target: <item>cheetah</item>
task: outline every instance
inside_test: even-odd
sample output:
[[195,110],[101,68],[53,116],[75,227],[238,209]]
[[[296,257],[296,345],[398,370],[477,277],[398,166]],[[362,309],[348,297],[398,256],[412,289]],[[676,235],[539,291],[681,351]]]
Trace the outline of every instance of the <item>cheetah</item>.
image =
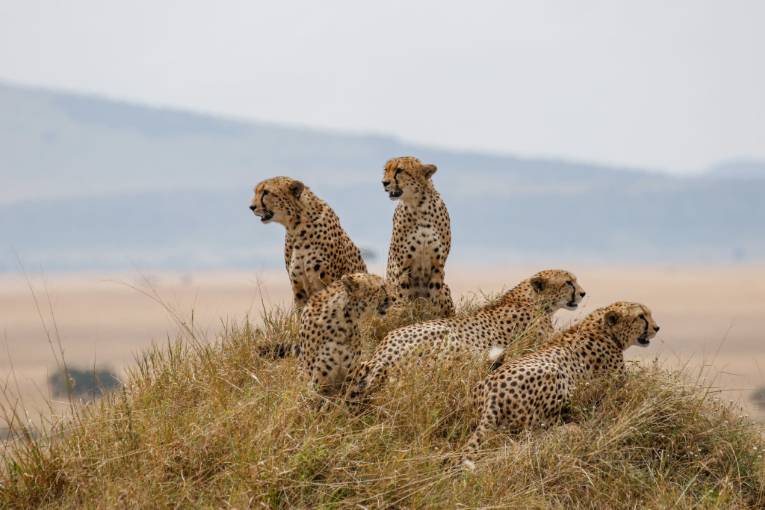
[[385,315],[390,302],[385,282],[381,277],[369,274],[358,273],[345,275],[324,289],[314,294],[308,301],[301,316],[299,366],[308,377],[312,388],[324,395],[333,395],[343,388],[361,353],[361,339],[358,322],[366,313],[375,311],[380,315]]
[[349,395],[349,403],[352,407],[360,403],[385,380],[389,371],[411,357],[419,347],[433,347],[442,352],[466,351],[484,355],[493,349],[506,347],[522,336],[526,345],[537,345],[554,333],[552,315],[561,308],[575,310],[586,294],[572,273],[562,270],[544,270],[523,281],[493,303],[467,316],[438,319],[403,327],[390,332],[377,347],[371,359],[364,363],[352,385]]
[[329,205],[319,198],[303,183],[288,177],[274,177],[261,182],[255,187],[250,209],[264,224],[274,221],[283,225],[286,229],[284,253],[286,267],[292,286],[295,308],[301,310],[311,296],[346,274],[368,272],[360,251],[341,226],[339,219]]
[[451,231],[449,214],[441,197],[434,187],[431,179],[437,170],[436,165],[421,163],[416,157],[397,157],[389,160],[385,165],[382,184],[391,199],[399,202],[394,212],[392,237],[390,243],[386,275],[386,279],[395,283],[398,292],[399,302],[423,298],[431,303],[436,316],[445,317],[454,315],[454,306],[449,288],[444,281],[444,268],[451,249]]
[[650,310],[642,304],[627,302],[617,302],[593,312],[580,322],[555,336],[540,350],[508,362],[474,388],[473,398],[480,412],[480,419],[477,427],[469,439],[461,458],[463,464],[470,469],[474,468],[474,460],[488,432],[503,426],[516,433],[526,428],[540,425],[563,414],[577,385],[595,378],[610,375],[623,376],[626,372],[623,352],[633,345],[647,347],[660,329],[652,317]]

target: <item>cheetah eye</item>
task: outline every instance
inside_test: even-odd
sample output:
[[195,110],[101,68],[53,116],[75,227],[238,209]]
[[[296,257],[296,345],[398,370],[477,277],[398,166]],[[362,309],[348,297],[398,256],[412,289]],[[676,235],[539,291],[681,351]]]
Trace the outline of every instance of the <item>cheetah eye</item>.
[[396,168],[395,173],[395,175],[397,175],[404,171],[403,170],[402,168]]
[[639,315],[639,319],[645,320],[646,318],[644,313],[642,313]]

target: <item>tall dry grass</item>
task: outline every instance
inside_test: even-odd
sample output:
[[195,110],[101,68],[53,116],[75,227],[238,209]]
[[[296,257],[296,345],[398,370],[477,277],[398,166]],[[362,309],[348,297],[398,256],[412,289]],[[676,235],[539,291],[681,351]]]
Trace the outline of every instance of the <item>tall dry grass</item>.
[[[717,400],[711,391],[657,366],[633,366],[624,385],[593,381],[573,403],[573,424],[556,424],[511,438],[499,432],[489,442],[475,473],[443,467],[467,439],[475,414],[463,404],[472,384],[486,374],[486,364],[468,359],[426,368],[412,367],[411,373],[391,381],[376,395],[368,411],[358,416],[348,413],[340,401],[328,400],[319,404],[298,375],[295,358],[273,359],[268,346],[296,341],[297,325],[294,315],[280,310],[265,310],[263,322],[226,325],[218,341],[204,343],[188,327],[180,338],[146,352],[128,373],[123,389],[75,411],[74,418],[37,436],[17,420],[10,424],[16,439],[4,446],[0,479],[0,506],[7,508],[205,508],[348,508],[399,507],[436,508],[764,508],[765,478],[763,431],[732,406]],[[371,347],[387,328],[422,318],[418,310],[403,311],[385,322],[373,321],[365,326]]]

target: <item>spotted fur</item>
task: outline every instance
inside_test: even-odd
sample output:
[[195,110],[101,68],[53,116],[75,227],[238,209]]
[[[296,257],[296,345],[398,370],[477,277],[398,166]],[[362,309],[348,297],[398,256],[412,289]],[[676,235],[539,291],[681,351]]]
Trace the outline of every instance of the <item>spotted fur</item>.
[[558,270],[546,270],[538,273],[522,282],[495,302],[468,316],[438,319],[397,329],[389,333],[377,347],[371,359],[365,363],[354,381],[350,395],[351,403],[361,402],[384,381],[390,371],[412,357],[419,348],[426,347],[442,353],[459,351],[486,354],[494,347],[506,347],[522,336],[526,341],[526,345],[537,345],[548,338],[553,332],[552,316],[560,308],[575,309],[585,295],[575,276],[568,271]]
[[441,197],[434,187],[431,179],[437,170],[435,165],[422,163],[415,157],[401,157],[388,160],[384,170],[383,185],[390,198],[399,201],[394,213],[392,234],[389,251],[386,278],[395,284],[401,302],[423,298],[431,303],[436,314],[444,317],[454,315],[454,306],[449,288],[445,281],[444,268],[451,249],[451,231],[449,214]]
[[275,177],[261,182],[256,186],[250,209],[265,223],[276,222],[282,224],[286,229],[284,255],[286,267],[292,287],[295,307],[301,309],[311,296],[346,274],[368,272],[360,250],[356,247],[342,227],[338,218],[329,205],[319,198],[301,182],[287,177]]
[[511,432],[516,432],[554,420],[564,412],[576,387],[585,382],[610,374],[620,375],[626,373],[623,351],[634,345],[646,347],[659,330],[648,308],[638,303],[618,302],[592,313],[579,323],[557,335],[538,351],[508,362],[477,386],[472,394],[480,411],[480,422],[468,441],[462,460],[469,467],[474,467],[473,462],[487,434],[500,427],[506,427]]
[[376,312],[381,315],[385,315],[390,301],[384,280],[380,276],[359,273],[346,275],[311,297],[303,311],[300,324],[300,344],[299,365],[309,379],[312,388],[323,394],[335,394],[344,386],[349,375],[356,365],[362,350],[361,336],[358,323],[361,317],[368,312]]

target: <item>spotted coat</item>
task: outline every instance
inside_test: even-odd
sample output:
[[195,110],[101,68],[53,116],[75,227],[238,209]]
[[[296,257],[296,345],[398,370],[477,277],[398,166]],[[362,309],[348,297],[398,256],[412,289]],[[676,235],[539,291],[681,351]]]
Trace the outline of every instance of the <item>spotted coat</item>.
[[361,354],[362,344],[359,323],[360,318],[371,311],[384,316],[390,303],[384,280],[378,276],[360,273],[347,275],[312,296],[304,309],[300,319],[300,343],[299,366],[307,377],[312,388],[323,394],[334,394],[344,387],[349,376],[356,366]]
[[352,404],[363,401],[384,382],[389,372],[411,358],[418,349],[425,347],[443,353],[459,351],[486,354],[493,348],[506,347],[520,338],[525,339],[524,345],[536,346],[553,333],[552,315],[561,308],[575,309],[585,295],[575,276],[568,271],[558,270],[542,271],[527,279],[505,294],[496,302],[467,316],[438,319],[403,327],[390,332],[377,347],[371,359],[365,362],[353,383],[349,398]]
[[462,460],[469,467],[474,467],[473,462],[487,434],[501,426],[512,432],[518,432],[526,428],[539,426],[560,416],[565,410],[576,387],[583,383],[608,374],[621,375],[626,371],[623,352],[632,345],[647,346],[659,330],[648,308],[638,303],[618,302],[592,313],[579,323],[556,335],[540,350],[504,364],[474,389],[473,398],[480,412],[480,420],[463,453]]
[[395,210],[393,220],[393,230],[389,249],[386,278],[395,284],[401,302],[422,298],[430,302],[438,316],[454,316],[454,306],[449,288],[445,281],[445,265],[451,249],[451,233],[449,213],[440,195],[434,187],[431,179],[437,169],[436,165],[422,163],[415,157],[400,157],[389,160],[385,165],[383,185],[390,198],[399,202]]
[[287,177],[275,177],[261,182],[256,186],[250,208],[263,223],[278,222],[286,228],[284,253],[285,265],[291,282],[295,307],[301,309],[311,296],[346,274],[368,272],[360,251],[341,226],[339,219],[329,205],[319,198],[301,182]]

